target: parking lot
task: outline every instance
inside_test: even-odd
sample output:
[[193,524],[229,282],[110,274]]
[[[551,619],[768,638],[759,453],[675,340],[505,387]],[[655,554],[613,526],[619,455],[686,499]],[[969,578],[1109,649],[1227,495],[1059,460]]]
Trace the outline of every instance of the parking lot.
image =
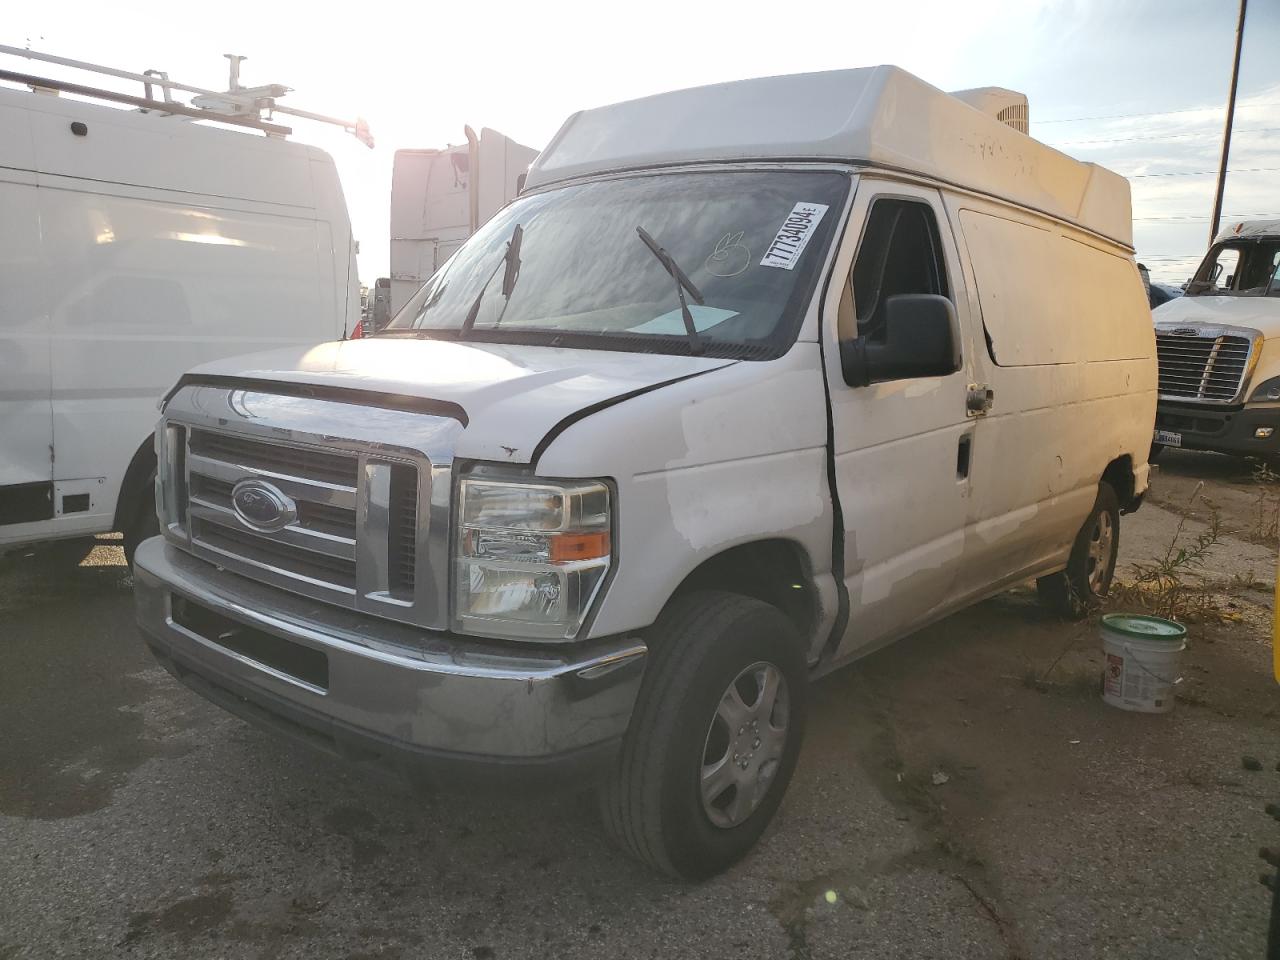
[[[1280,692],[1270,676],[1270,626],[1280,480],[1241,461],[1169,450],[1160,464],[1149,503],[1122,523],[1122,575],[1130,582],[1176,546],[1207,542],[1203,567],[1177,569],[1192,632],[1176,711],[1167,717],[1129,714],[1103,704],[1096,694],[1101,658],[1096,623],[1064,623],[1042,614],[1029,585],[963,612],[819,683],[801,764],[779,816],[758,849],[725,876],[694,887],[656,877],[606,844],[589,796],[507,793],[422,795],[389,778],[307,752],[230,717],[178,685],[152,661],[133,630],[130,582],[117,541],[65,544],[0,557],[0,958],[95,957],[413,958],[586,957],[1240,957],[1262,956],[1267,905],[1256,848],[1280,838],[1263,805],[1280,797]],[[1119,591],[1124,610],[1159,598],[1136,587]],[[1262,771],[1245,770],[1244,756],[1261,759]]]

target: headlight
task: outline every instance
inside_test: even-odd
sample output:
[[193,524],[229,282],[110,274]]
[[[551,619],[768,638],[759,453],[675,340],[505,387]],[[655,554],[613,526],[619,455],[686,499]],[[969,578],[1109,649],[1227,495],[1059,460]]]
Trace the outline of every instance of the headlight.
[[1253,391],[1249,399],[1250,403],[1265,402],[1280,402],[1280,377],[1273,377],[1258,385]]
[[575,637],[610,567],[611,553],[609,488],[599,482],[523,482],[465,479],[460,483],[456,551],[456,620],[460,632],[553,641]]

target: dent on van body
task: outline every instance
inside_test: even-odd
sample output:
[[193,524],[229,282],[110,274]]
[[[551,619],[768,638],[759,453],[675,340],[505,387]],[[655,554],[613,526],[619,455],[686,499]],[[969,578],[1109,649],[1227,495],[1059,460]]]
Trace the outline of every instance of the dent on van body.
[[539,460],[539,475],[550,477],[612,476],[618,486],[617,573],[592,624],[593,637],[647,627],[687,576],[705,561],[739,544],[780,538],[797,544],[809,562],[827,630],[835,613],[835,588],[831,578],[832,504],[826,488],[825,408],[816,343],[799,343],[775,361],[738,363],[640,396],[576,422],[552,442]]
[[[844,395],[833,385],[833,411],[851,404],[861,412],[845,425],[860,434],[837,458],[837,471],[869,482],[843,485],[845,581],[849,592],[850,623],[831,663],[862,655],[923,624],[1018,581],[1062,568],[1108,464],[1126,457],[1132,465],[1134,493],[1146,490],[1146,456],[1156,399],[1154,339],[1135,266],[1126,250],[1035,214],[944,191],[946,219],[940,218],[952,297],[962,329],[964,368],[958,375],[877,385]],[[932,418],[905,417],[912,405],[959,391],[964,380],[993,391],[992,410],[968,423],[931,405]],[[877,195],[901,196],[906,190],[866,174],[861,183],[863,216]],[[1073,292],[1047,306],[1045,292],[1063,284],[1046,282],[1056,268],[1091,281],[1066,284]],[[964,463],[968,477],[954,476],[952,493],[935,484],[953,462]],[[969,436],[968,454],[954,461],[956,442]],[[950,524],[946,501],[956,496],[959,513]],[[836,269],[847,272],[853,256],[846,252]],[[838,311],[837,294],[830,293],[826,308]],[[829,376],[838,384],[838,366],[829,362]],[[922,202],[937,194],[918,189]]]

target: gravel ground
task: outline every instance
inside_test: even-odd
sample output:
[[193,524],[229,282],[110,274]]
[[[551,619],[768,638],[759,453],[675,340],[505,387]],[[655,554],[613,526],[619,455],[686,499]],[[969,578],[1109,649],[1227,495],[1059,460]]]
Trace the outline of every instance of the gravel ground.
[[[1262,807],[1280,796],[1280,690],[1270,678],[1270,595],[1276,545],[1251,526],[1257,495],[1252,477],[1218,458],[1173,455],[1161,462],[1154,501],[1123,523],[1128,570],[1210,519],[1184,502],[1197,483],[1226,514],[1207,578],[1236,578],[1222,596],[1223,617],[1194,625],[1178,710],[1163,718],[1130,714],[1103,705],[1096,690],[1101,660],[1095,625],[1063,623],[1043,615],[1026,587],[978,605],[820,682],[800,767],[776,823],[756,852],[723,877],[692,887],[656,877],[606,844],[588,795],[421,794],[387,778],[296,747],[231,718],[178,685],[150,660],[132,625],[130,584],[117,541],[59,545],[0,558],[0,960],[55,957],[326,958],[686,957],[1261,958],[1267,905],[1255,849],[1280,837]],[[1264,760],[1262,773],[1241,768],[1246,753]]]

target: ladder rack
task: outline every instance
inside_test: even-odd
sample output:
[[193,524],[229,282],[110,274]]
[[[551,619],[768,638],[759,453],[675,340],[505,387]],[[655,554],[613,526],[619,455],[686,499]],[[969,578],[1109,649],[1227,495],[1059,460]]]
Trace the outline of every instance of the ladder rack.
[[[278,114],[339,126],[372,149],[375,143],[366,122],[358,117],[353,121],[280,105],[277,100],[292,90],[278,83],[246,88],[239,83],[239,65],[246,57],[224,53],[230,63],[228,91],[216,91],[174,81],[164,71],[152,70],[136,73],[16,47],[0,44],[0,53],[142,84],[144,96],[140,97],[52,78],[45,78],[8,70],[0,70],[0,79],[23,84],[35,89],[49,89],[138,107],[143,110],[258,129],[270,136],[282,137],[292,133],[291,128],[269,122]],[[187,104],[174,98],[174,90],[193,95]],[[154,98],[153,88],[159,88],[161,99]]]

